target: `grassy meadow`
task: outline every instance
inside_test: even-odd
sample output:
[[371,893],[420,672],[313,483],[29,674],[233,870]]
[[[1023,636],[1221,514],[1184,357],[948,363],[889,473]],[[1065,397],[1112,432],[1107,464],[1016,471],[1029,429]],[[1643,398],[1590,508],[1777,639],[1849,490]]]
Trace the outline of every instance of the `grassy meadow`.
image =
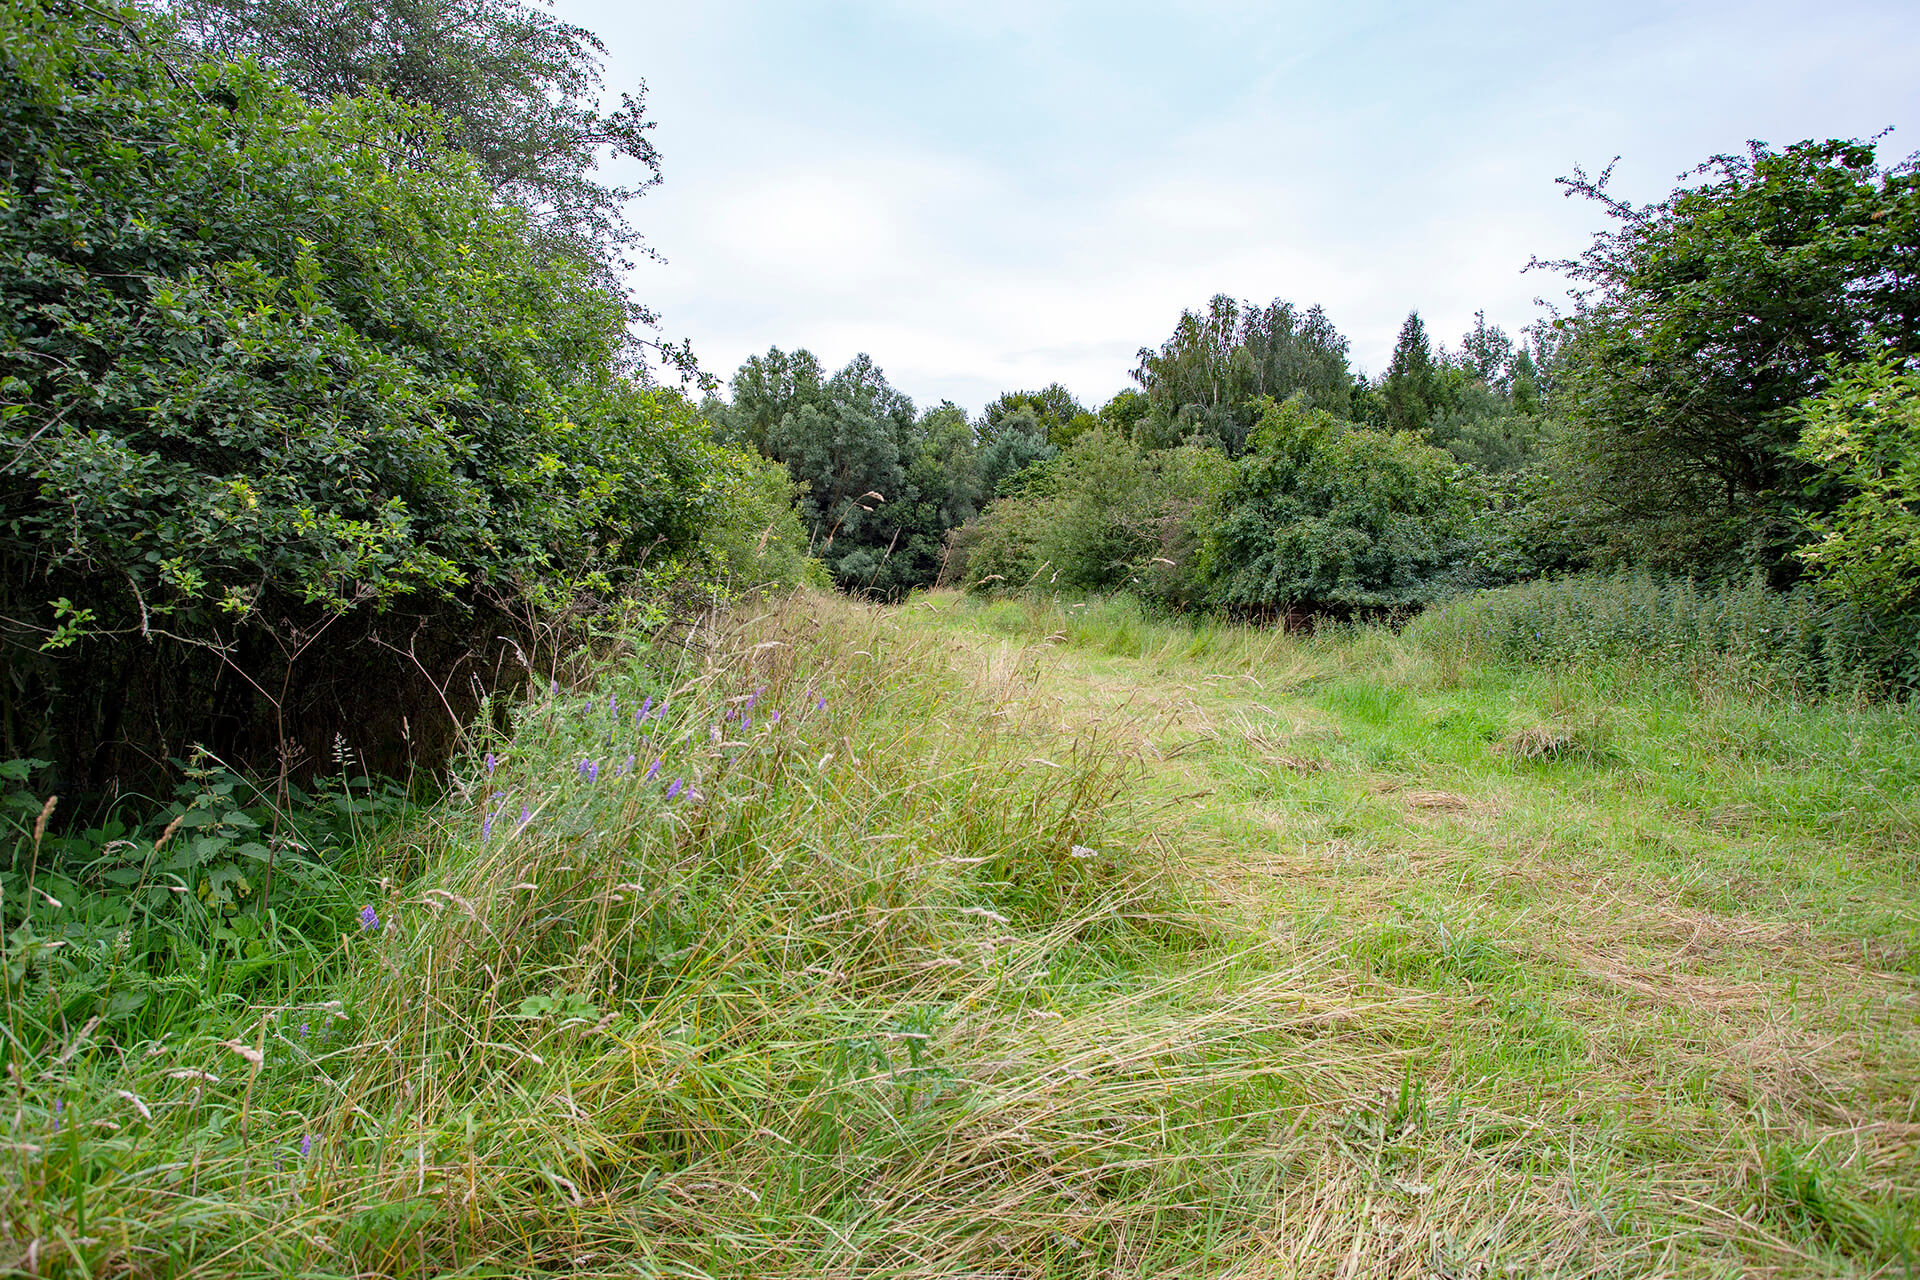
[[[813,594],[704,623],[612,655],[592,680],[500,709],[512,733],[474,742],[446,801],[371,822],[311,876],[331,942],[272,948],[216,910],[178,950],[182,974],[226,975],[110,1028],[66,1024],[36,986],[59,957],[19,962],[8,989],[10,1107],[0,1235],[8,1275],[479,1275],[1124,1277],[1899,1276],[1920,1267],[1920,744],[1911,708],[1805,696],[1729,665],[1507,664],[1446,619],[1305,635],[1150,619],[1126,602],[976,601],[940,592],[885,609]],[[26,907],[46,938],[73,906]]]

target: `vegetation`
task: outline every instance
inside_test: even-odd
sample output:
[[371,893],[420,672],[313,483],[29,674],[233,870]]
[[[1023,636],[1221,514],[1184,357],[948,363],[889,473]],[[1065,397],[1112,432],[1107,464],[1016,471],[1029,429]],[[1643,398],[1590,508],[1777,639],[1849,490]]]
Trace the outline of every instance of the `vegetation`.
[[[328,921],[311,956],[260,952],[246,1001],[190,991],[109,1028],[57,1020],[40,977],[13,981],[10,1028],[23,1077],[0,1202],[15,1268],[78,1274],[651,1274],[1156,1275],[1366,1270],[1871,1276],[1914,1258],[1911,1002],[1920,942],[1911,910],[1915,737],[1908,708],[1779,700],[1715,672],[1602,661],[1542,669],[1489,660],[1471,634],[1325,629],[1317,635],[1153,620],[1125,602],[970,604],[946,594],[888,612],[814,596],[617,659],[593,684],[518,704],[511,740],[474,744],[449,799],[332,854],[338,876],[308,889]],[[35,936],[67,938],[65,910],[33,897]],[[209,947],[244,919],[212,913]],[[105,968],[113,949],[55,951]]]
[[1889,1275],[1920,1267],[1916,688],[1920,683],[1920,205],[1914,164],[1883,167],[1871,142],[1813,141],[1713,160],[1664,203],[1637,209],[1575,171],[1617,225],[1563,268],[1586,287],[1572,313],[1512,335],[1481,315],[1451,348],[1410,311],[1384,373],[1366,375],[1324,309],[1217,296],[1139,354],[1134,387],[1091,407],[1058,382],[966,409],[913,404],[865,353],[833,373],[806,349],[750,357],[721,391],[619,281],[640,241],[598,165],[624,154],[659,179],[639,89],[603,111],[598,38],[515,0],[180,0],[154,8],[0,0],[0,654],[0,955],[9,1140],[0,1156],[0,1271],[30,1276]]
[[[235,764],[306,770],[346,731],[391,772],[412,748],[430,761],[501,673],[503,644],[533,653],[540,631],[594,598],[705,563],[758,464],[713,446],[687,404],[627,372],[624,310],[580,257],[548,253],[521,207],[497,200],[466,156],[439,143],[437,118],[384,97],[345,98],[310,107],[248,63],[170,64],[163,29],[133,9],[98,18],[22,0],[6,9],[0,140],[11,159],[0,204],[0,422],[9,452],[0,498],[0,626],[13,675],[3,695],[6,750],[55,760],[59,788],[144,783],[154,764],[203,744]],[[787,518],[766,533],[796,536]]]
[[1907,362],[1920,352],[1920,280],[1909,266],[1920,251],[1920,173],[1908,165],[1882,172],[1872,143],[1807,141],[1775,153],[1755,143],[1747,155],[1716,157],[1697,171],[1706,180],[1646,209],[1624,204],[1606,193],[1606,177],[1568,179],[1570,192],[1596,200],[1618,224],[1577,260],[1556,264],[1590,287],[1557,362],[1575,442],[1568,475],[1580,485],[1594,532],[1653,564],[1686,571],[1744,564],[1777,573],[1804,539],[1801,512],[1822,516],[1846,497],[1845,487],[1822,485],[1795,452],[1800,430],[1794,407],[1825,388],[1834,367],[1881,357]]

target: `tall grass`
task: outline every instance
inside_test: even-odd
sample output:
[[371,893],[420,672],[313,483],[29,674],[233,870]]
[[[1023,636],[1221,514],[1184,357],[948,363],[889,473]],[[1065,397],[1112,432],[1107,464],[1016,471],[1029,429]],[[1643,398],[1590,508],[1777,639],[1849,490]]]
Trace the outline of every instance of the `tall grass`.
[[1909,692],[1920,679],[1920,638],[1889,630],[1852,607],[1829,599],[1807,585],[1777,592],[1756,578],[1743,584],[1711,584],[1634,570],[1569,576],[1476,593],[1426,612],[1409,627],[1410,639],[1460,658],[1585,667],[1608,664],[1677,671],[1692,679],[1758,685],[1783,693],[1852,699],[1881,697]]
[[902,638],[879,613],[821,600],[699,630],[582,690],[554,690],[518,709],[512,738],[478,745],[454,800],[379,851],[424,875],[389,879],[338,941],[340,966],[194,1033],[130,1040],[76,1027],[17,1064],[0,1198],[1,1265],[42,1275],[635,1274],[1101,1274],[1178,1269],[1253,1230],[1286,1167],[1275,1111],[1285,1092],[1264,1073],[1261,1045],[1317,1010],[1203,1000],[1189,1017],[1156,1014],[1167,994],[1142,976],[1215,930],[1186,908],[1132,788],[1137,763],[1113,741],[1061,739],[961,688],[929,638]]

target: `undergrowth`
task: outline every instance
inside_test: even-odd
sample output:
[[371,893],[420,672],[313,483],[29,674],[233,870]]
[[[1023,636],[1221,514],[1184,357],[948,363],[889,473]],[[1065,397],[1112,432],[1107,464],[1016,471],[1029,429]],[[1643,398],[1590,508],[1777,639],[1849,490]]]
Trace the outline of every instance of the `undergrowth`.
[[[1281,1171],[1250,1040],[1271,1032],[1241,1019],[1224,1042],[1208,1017],[1131,1026],[1114,1013],[1143,998],[1149,966],[1208,944],[1219,928],[1187,909],[1133,790],[1137,762],[1114,741],[1060,739],[980,700],[873,612],[818,601],[696,631],[579,690],[555,689],[515,710],[511,738],[479,744],[453,800],[363,852],[370,865],[426,867],[366,891],[335,951],[300,987],[242,988],[186,1026],[26,1023],[49,970],[44,956],[16,966],[10,1147],[0,1210],[12,1268],[40,1274],[222,1275],[514,1273],[760,1274],[1005,1272],[1094,1275],[1118,1257],[1192,1259],[1197,1239],[1243,1235]],[[1109,1034],[1072,1053],[1049,1047],[1034,1031],[1088,1010],[1100,1005]]]
[[[163,893],[193,938],[307,912],[257,970],[229,946],[213,996],[92,1020],[103,996],[61,991],[78,946],[44,948],[8,969],[9,1138],[0,1185],[0,1267],[33,1275],[1284,1276],[1894,1274],[1912,1263],[1913,980],[1920,949],[1910,905],[1920,756],[1908,706],[1770,697],[1721,676],[1628,662],[1525,668],[1435,643],[1417,628],[1324,628],[1312,634],[1157,619],[1128,601],[965,600],[947,592],[886,611],[810,596],[622,648],[590,681],[498,708],[435,807],[356,816],[345,843],[307,840],[330,877],[261,887],[242,844],[273,845],[233,819],[211,773],[172,812],[205,810],[205,867],[248,859],[228,902],[186,873]],[[51,940],[112,882],[69,873],[33,910],[34,937]],[[157,813],[114,852],[119,868],[177,856]],[[173,950],[141,942],[153,982]],[[95,856],[46,844],[47,867]]]

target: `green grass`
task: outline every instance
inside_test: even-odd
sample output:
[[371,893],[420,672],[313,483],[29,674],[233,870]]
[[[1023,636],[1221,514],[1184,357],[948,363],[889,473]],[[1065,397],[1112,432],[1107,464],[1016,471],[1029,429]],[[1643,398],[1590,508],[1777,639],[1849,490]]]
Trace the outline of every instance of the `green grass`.
[[[516,710],[510,739],[477,744],[450,800],[358,851],[379,929],[348,928],[299,989],[263,991],[174,1034],[16,1037],[0,1265],[38,1275],[1273,1276],[1902,1274],[1920,1250],[1919,734],[1906,708],[1766,699],[1735,683],[1621,663],[1551,670],[1504,665],[1422,630],[1283,633],[1157,621],[1122,600],[1069,605],[932,596],[886,611],[815,596],[710,625]],[[16,1028],[36,992],[31,974],[14,983]]]

